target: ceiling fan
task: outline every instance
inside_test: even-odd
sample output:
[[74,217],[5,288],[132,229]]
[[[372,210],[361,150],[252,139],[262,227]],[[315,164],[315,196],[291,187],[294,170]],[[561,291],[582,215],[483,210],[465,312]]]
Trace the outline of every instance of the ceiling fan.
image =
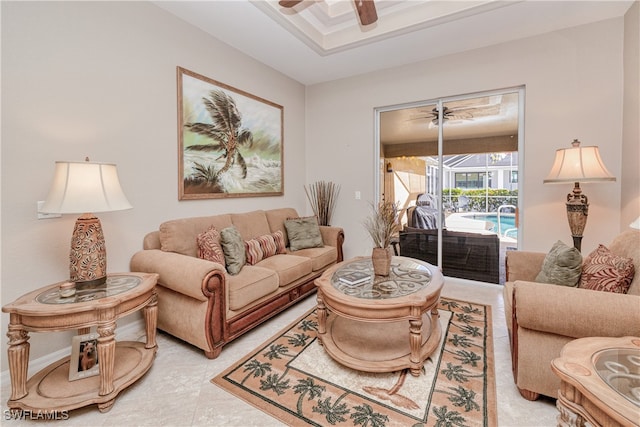
[[[374,0],[353,0],[354,4],[356,8],[361,25],[366,26],[375,23],[378,19],[375,5]],[[291,8],[302,2],[304,0],[280,0],[279,5],[285,8]]]
[[[451,120],[473,120],[473,114],[467,111],[453,110],[446,106],[443,106],[442,116],[444,122]],[[438,125],[439,121],[439,111],[437,107],[434,107],[432,110],[423,112],[410,118],[410,120],[429,119],[433,125]]]
[[[499,115],[501,110],[500,100],[494,100],[489,97],[481,97],[467,100],[449,102],[449,106],[443,106],[443,121],[466,120],[474,120],[474,118],[479,118]],[[418,108],[418,113],[410,118],[410,120],[426,119],[431,120],[431,124],[438,126],[438,108],[427,110]]]

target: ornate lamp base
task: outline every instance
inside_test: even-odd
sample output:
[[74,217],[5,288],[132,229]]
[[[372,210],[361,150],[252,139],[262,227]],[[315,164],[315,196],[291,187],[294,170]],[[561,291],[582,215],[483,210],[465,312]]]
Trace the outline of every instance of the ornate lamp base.
[[580,251],[581,249],[581,242],[586,224],[589,206],[587,197],[583,194],[578,182],[576,182],[573,191],[567,195],[567,204],[566,202],[568,220],[574,243],[574,247]]
[[75,224],[71,242],[70,259],[70,280],[76,283],[77,288],[97,286],[106,282],[107,271],[106,250],[106,246],[100,220],[94,215],[90,213],[85,213],[78,218]]

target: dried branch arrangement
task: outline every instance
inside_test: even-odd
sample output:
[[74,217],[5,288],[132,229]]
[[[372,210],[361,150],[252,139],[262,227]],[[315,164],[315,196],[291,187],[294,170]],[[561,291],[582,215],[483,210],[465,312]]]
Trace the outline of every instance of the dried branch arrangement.
[[319,225],[330,225],[331,217],[335,209],[335,207],[340,190],[340,186],[338,184],[331,182],[319,181],[305,187],[305,192],[315,215],[317,216]]
[[372,238],[375,247],[383,248],[387,248],[391,245],[391,240],[395,233],[399,231],[398,218],[398,206],[390,202],[381,202],[376,206],[372,206],[372,215],[366,218],[363,225]]

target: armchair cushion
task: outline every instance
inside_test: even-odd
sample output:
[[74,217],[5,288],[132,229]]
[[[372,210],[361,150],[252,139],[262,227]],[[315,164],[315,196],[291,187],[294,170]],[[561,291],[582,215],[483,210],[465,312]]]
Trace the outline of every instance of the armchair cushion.
[[582,268],[582,257],[580,251],[574,247],[569,247],[559,239],[552,247],[548,254],[545,257],[541,270],[536,277],[535,281],[541,283],[546,283],[573,287],[577,285],[580,279]]
[[601,244],[586,258],[583,268],[582,276],[580,280],[580,288],[618,293],[627,293],[634,276],[635,270],[632,258],[622,257],[614,254],[605,246]]

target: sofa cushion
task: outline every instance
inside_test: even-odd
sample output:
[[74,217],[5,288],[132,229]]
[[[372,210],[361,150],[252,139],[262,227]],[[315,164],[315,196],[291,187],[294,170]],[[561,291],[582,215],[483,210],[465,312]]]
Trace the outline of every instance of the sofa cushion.
[[209,227],[214,226],[218,231],[232,225],[231,216],[227,214],[204,217],[198,217],[178,219],[164,222],[159,227],[159,237],[162,251],[173,252],[194,257],[197,257],[198,252],[197,235],[206,231]]
[[233,224],[239,232],[243,239],[244,240],[249,240],[265,234],[270,234],[271,232],[264,210],[257,210],[252,212],[240,213],[235,213],[231,214],[231,219]]
[[251,303],[277,290],[279,286],[278,276],[274,271],[256,266],[246,265],[237,275],[227,276],[228,302],[230,310],[239,310]]
[[266,215],[269,226],[272,233],[279,231],[283,233],[286,248],[289,244],[289,243],[284,222],[289,218],[295,218],[299,216],[296,210],[292,208],[280,208],[265,211],[265,215]]
[[302,249],[294,252],[295,255],[300,256],[307,257],[312,260],[312,267],[313,271],[317,271],[322,269],[327,266],[335,262],[337,258],[337,249],[332,246],[325,246],[320,248],[312,248]]
[[627,293],[635,272],[632,258],[622,257],[614,254],[605,246],[601,244],[585,259],[582,275],[579,288],[619,293]]
[[285,254],[287,255],[276,255],[265,259],[256,265],[274,271],[275,271],[278,276],[279,286],[285,286],[313,272],[312,271],[313,262],[310,258],[294,255]]
[[221,243],[225,257],[226,268],[228,273],[232,275],[235,275],[239,273],[246,262],[245,246],[241,236],[237,229],[233,225],[220,231],[221,237]]
[[203,233],[201,233],[197,236],[198,250],[198,258],[204,259],[225,265],[225,259],[223,251],[220,245],[220,234],[214,226],[211,226],[208,230]]
[[287,232],[289,243],[289,247],[291,251],[296,251],[302,249],[318,247],[322,247],[323,243],[317,219],[314,215],[309,217],[293,218],[285,220],[284,224]]
[[536,277],[535,281],[541,283],[546,283],[573,287],[577,285],[579,281],[582,269],[582,257],[580,251],[574,247],[570,247],[558,239],[547,254],[543,262],[542,268]]

